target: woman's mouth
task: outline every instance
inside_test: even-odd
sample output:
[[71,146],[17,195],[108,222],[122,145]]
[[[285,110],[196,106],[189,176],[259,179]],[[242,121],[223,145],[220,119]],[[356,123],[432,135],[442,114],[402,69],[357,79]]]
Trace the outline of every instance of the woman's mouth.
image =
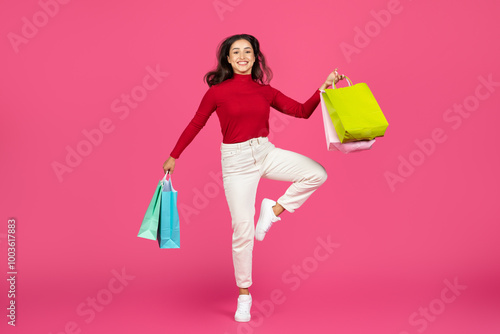
[[246,66],[248,63],[248,61],[243,61],[236,63],[241,66]]

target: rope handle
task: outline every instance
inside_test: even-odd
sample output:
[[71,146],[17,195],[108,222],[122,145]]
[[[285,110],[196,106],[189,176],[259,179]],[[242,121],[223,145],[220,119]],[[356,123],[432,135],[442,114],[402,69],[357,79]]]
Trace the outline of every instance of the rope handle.
[[[162,186],[166,184],[167,181],[171,181],[170,182],[172,186],[173,189],[172,181],[172,177],[170,173],[168,171],[164,176],[161,181],[162,181]],[[167,176],[168,174],[169,178],[167,180]]]
[[[345,75],[345,79],[347,79],[348,85],[351,86],[353,85],[352,81],[346,76]],[[335,86],[335,82],[333,82],[332,85],[333,89],[334,89],[338,88]]]

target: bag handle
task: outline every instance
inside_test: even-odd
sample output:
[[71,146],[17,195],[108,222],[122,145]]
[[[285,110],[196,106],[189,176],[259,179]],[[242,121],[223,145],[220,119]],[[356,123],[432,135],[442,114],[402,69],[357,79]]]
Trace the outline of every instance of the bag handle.
[[[346,76],[345,77],[347,80],[349,86],[352,86],[353,85],[351,80]],[[332,85],[333,89],[337,88],[335,86],[335,84],[333,81]]]
[[[165,173],[165,174],[161,181],[162,181],[162,185],[163,184],[168,181],[170,181],[171,185],[172,183],[172,177],[170,173],[169,172]],[[168,174],[169,178],[167,180],[167,176]]]

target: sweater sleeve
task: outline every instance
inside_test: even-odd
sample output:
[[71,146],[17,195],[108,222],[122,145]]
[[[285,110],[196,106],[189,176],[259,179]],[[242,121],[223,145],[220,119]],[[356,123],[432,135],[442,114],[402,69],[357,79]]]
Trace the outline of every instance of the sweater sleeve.
[[293,99],[285,95],[275,88],[271,87],[273,94],[273,99],[271,105],[272,107],[281,112],[298,118],[304,118],[306,119],[310,117],[320,102],[320,93],[317,88],[314,94],[304,103],[300,103]]
[[214,89],[212,85],[207,91],[202,99],[198,109],[194,116],[190,122],[182,133],[177,142],[174,148],[170,154],[171,157],[178,159],[181,154],[184,150],[192,141],[200,131],[206,124],[208,120],[211,115],[216,109],[216,103],[214,93]]

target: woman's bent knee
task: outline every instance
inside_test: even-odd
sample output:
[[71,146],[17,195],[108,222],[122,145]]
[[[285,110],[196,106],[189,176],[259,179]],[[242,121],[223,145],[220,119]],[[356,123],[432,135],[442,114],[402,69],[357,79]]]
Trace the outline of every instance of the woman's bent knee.
[[320,166],[316,175],[317,182],[321,185],[322,184],[327,180],[328,176],[328,175],[325,168],[322,166]]

